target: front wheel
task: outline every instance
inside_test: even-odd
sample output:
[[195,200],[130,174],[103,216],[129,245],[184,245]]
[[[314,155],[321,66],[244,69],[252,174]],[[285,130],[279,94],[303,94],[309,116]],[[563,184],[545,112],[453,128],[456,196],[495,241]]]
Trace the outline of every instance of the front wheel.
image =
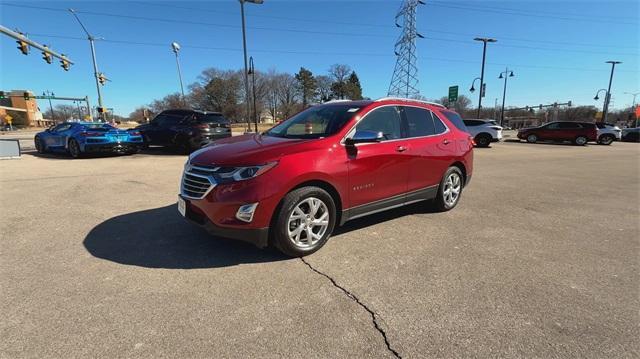
[[537,135],[533,134],[531,134],[527,136],[526,141],[529,143],[536,143],[538,139]]
[[459,201],[464,185],[463,175],[460,169],[452,166],[445,172],[438,189],[438,193],[435,200],[435,206],[438,211],[447,211],[453,209]]
[[74,139],[70,139],[68,145],[69,154],[70,154],[72,158],[80,158],[82,154],[78,142]]
[[336,208],[332,197],[321,188],[310,186],[296,189],[285,196],[272,228],[272,240],[276,247],[285,254],[294,257],[300,257],[308,255],[320,249],[328,241],[336,222]]
[[46,152],[46,148],[44,143],[40,137],[35,137],[34,142],[36,150],[39,154],[43,154]]

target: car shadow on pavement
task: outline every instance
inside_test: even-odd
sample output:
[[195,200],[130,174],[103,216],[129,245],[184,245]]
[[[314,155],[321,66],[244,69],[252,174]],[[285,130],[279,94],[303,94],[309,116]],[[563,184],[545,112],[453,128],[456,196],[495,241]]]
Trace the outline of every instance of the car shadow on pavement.
[[189,223],[179,215],[175,204],[169,206],[121,215],[107,220],[94,227],[86,237],[83,243],[88,252],[96,257],[122,264],[151,268],[180,269],[215,268],[231,266],[246,263],[258,263],[284,260],[289,258],[270,249],[260,249],[250,244],[237,241],[218,238],[210,235],[202,229]]
[[334,229],[332,236],[337,236],[349,232],[354,231],[409,215],[430,214],[438,213],[434,206],[431,205],[431,202],[419,202],[413,204],[377,213],[349,221],[343,225]]

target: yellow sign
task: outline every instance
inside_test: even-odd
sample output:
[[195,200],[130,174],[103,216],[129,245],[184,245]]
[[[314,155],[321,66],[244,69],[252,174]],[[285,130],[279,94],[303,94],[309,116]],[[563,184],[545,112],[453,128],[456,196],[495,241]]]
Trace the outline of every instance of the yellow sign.
[[596,113],[595,118],[599,120],[600,119],[602,119],[603,115],[603,113],[599,111],[599,112]]
[[91,120],[91,116],[89,115],[85,115],[84,118],[86,120]]
[[13,119],[10,115],[6,115],[5,118],[6,122],[10,125],[12,124],[12,119]]

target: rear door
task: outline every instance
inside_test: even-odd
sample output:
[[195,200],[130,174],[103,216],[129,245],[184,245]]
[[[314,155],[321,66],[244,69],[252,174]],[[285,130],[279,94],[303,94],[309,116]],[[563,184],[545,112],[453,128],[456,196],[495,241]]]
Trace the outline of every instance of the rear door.
[[362,130],[382,132],[385,140],[375,143],[364,143],[358,144],[352,149],[346,146],[345,151],[348,158],[349,184],[349,197],[351,210],[349,215],[351,218],[392,205],[399,205],[404,203],[404,195],[407,190],[410,156],[407,155],[407,140],[402,138],[400,110],[397,106],[383,106],[374,109],[367,113],[351,132],[348,136],[353,136],[356,131]]
[[549,140],[557,140],[561,139],[561,135],[559,126],[559,122],[553,122],[541,127],[538,131],[533,131],[540,139]]
[[585,135],[583,128],[579,123],[573,122],[560,122],[559,124],[558,139],[563,140],[572,140],[581,135]]
[[60,149],[64,148],[66,144],[66,140],[67,132],[71,129],[73,124],[69,123],[62,123],[52,129],[49,136],[45,140],[47,147],[51,149]]
[[156,117],[152,122],[152,126],[148,136],[151,144],[166,146],[171,144],[177,133],[178,127],[187,115],[184,111],[166,111]]
[[[409,161],[408,190],[409,194],[408,201],[429,198],[433,196],[436,190],[435,186],[438,185],[451,160],[449,143],[445,141],[445,133],[449,129],[436,129],[434,122],[434,115],[430,110],[420,107],[404,106],[402,111],[404,132],[407,139],[407,154]],[[440,121],[439,127],[443,125]]]

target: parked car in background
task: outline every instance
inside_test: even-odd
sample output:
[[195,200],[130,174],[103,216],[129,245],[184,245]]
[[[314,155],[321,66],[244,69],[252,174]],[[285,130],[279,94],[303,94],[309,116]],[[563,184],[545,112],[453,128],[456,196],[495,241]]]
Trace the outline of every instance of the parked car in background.
[[135,130],[124,130],[115,128],[109,124],[96,122],[66,122],[54,126],[44,131],[37,134],[34,139],[35,146],[38,153],[54,152],[63,153],[67,153],[74,158],[78,158],[87,153],[108,153],[131,154],[138,152],[143,145],[143,141],[140,133]]
[[539,141],[570,141],[577,145],[585,145],[589,142],[596,142],[598,138],[598,132],[595,123],[579,122],[552,122],[536,127],[520,129],[517,134],[518,139],[523,139],[530,143],[535,143]]
[[217,141],[191,154],[184,168],[177,210],[189,220],[220,236],[248,241],[262,247],[272,244],[289,256],[302,256],[313,253],[324,245],[335,227],[355,218],[416,202],[432,200],[436,209],[446,211],[456,207],[463,190],[471,178],[473,169],[473,143],[460,116],[441,105],[414,100],[387,98],[378,100],[335,102],[310,107],[261,134],[248,134]]
[[640,142],[640,127],[635,127],[637,128],[626,128],[621,130],[621,139],[622,141],[635,142]]
[[174,110],[167,110],[160,113],[149,123],[136,127],[136,130],[141,132],[146,146],[153,145],[170,147],[188,153],[200,148],[205,145],[213,141],[224,138],[231,137],[231,130],[230,121],[224,118],[221,113],[195,110],[179,109]]
[[486,119],[467,119],[463,121],[469,133],[473,137],[475,142],[478,147],[488,147],[493,142],[499,142],[502,138],[502,132],[503,128],[497,124],[496,120]]
[[621,140],[621,135],[622,131],[618,126],[601,122],[596,122],[596,126],[598,130],[598,138],[597,143],[604,145],[609,145],[617,140]]

